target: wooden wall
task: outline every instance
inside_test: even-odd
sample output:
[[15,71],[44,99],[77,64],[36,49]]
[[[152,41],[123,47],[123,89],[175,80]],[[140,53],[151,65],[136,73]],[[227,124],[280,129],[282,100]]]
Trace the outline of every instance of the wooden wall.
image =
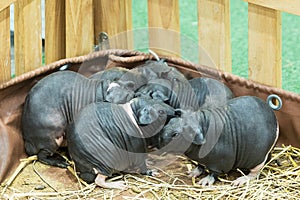
[[[111,39],[111,48],[118,48],[133,49],[134,43],[132,29],[132,0],[45,0],[45,49],[44,56],[46,64],[68,57],[72,57],[90,53],[96,43],[99,32],[105,32],[111,36],[120,35]],[[245,0],[248,5],[248,43],[249,79],[281,88],[282,83],[281,38],[281,12],[288,12],[293,14],[300,15],[300,4],[298,0],[275,1],[271,0]],[[41,32],[41,0],[0,0],[0,83],[11,80],[11,64],[10,23],[10,13],[9,6],[14,4],[14,63],[16,76],[42,66],[42,54],[43,50]],[[199,43],[208,53],[219,69],[231,72],[230,11],[230,0],[197,0],[198,20],[198,35]],[[179,0],[148,0],[149,47],[162,55],[179,56],[181,47],[179,34],[180,30],[179,5]],[[201,54],[198,59],[203,59]]]

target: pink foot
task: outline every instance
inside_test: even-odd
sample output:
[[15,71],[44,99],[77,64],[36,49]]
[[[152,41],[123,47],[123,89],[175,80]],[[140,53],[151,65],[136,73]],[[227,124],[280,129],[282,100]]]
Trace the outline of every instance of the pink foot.
[[[95,184],[101,187],[109,189],[115,189],[126,190],[127,188],[126,182],[122,181],[107,182],[105,181],[106,179],[108,177],[99,173],[97,173],[97,176],[95,180]],[[98,171],[94,169],[95,173],[96,172]]]

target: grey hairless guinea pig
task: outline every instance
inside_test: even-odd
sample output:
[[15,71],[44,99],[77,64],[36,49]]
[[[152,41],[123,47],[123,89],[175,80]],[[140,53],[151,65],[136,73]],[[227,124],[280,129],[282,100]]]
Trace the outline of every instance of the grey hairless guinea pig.
[[150,60],[146,61],[145,64],[138,66],[132,69],[131,70],[139,73],[146,77],[148,81],[156,79],[166,79],[170,81],[177,80],[186,80],[185,76],[179,71],[174,67],[168,66],[168,64],[162,59],[158,61]]
[[[131,88],[128,88],[127,83],[110,86],[112,84],[108,81],[94,80],[86,78],[78,73],[70,71],[61,71],[50,74],[38,82],[29,92],[26,98],[23,111],[22,120],[23,137],[25,142],[25,150],[28,155],[37,155],[39,161],[55,166],[64,167],[68,166],[65,160],[55,154],[56,150],[64,143],[66,125],[73,121],[74,116],[85,106],[93,102],[102,101],[107,101],[115,103],[124,103],[129,101],[133,97]],[[111,92],[112,87],[117,87],[121,89]]]
[[147,141],[162,129],[168,117],[174,115],[174,109],[166,104],[157,102],[153,100],[136,98],[125,104],[115,104],[103,102],[92,103],[81,110],[68,130],[67,135],[68,147],[69,153],[81,178],[89,183],[94,182],[98,185],[105,188],[112,188],[125,189],[126,185],[122,181],[114,182],[106,182],[106,178],[111,176],[115,172],[136,172],[151,175],[151,171],[148,170],[145,163],[147,156]]
[[197,110],[200,108],[213,107],[225,104],[230,99],[234,97],[234,96],[230,89],[225,85],[221,82],[214,79],[208,78],[200,77],[198,78],[194,78],[188,81],[186,80],[180,80],[172,81],[165,79],[157,79],[149,81],[147,84],[141,87],[136,91],[135,96],[139,96],[146,97],[158,100],[166,103],[176,108],[187,108]]
[[163,102],[168,103],[171,97],[172,93],[172,82],[166,79],[153,79],[155,80],[150,80],[147,84],[139,88],[135,93],[135,97],[139,97],[150,98],[159,101]]
[[[107,79],[115,81],[111,86],[111,92],[119,89],[119,87],[113,88],[114,84],[123,83],[123,81],[130,82],[132,90],[132,95],[135,92],[139,93],[139,89],[144,86],[148,84],[153,84],[152,82],[158,79],[167,81],[172,82],[177,81],[184,82],[188,82],[184,75],[175,68],[174,67],[170,67],[162,60],[157,61],[149,60],[142,65],[136,67],[130,70],[119,67],[114,67],[94,74],[89,78],[96,79]],[[156,95],[164,94],[158,90],[157,91],[161,93]],[[144,95],[136,95],[136,97],[141,96],[146,96]]]
[[233,183],[235,185],[240,185],[251,179],[255,178],[264,165],[270,152],[277,141],[279,129],[277,120],[274,112],[269,105],[258,97],[250,96],[242,96],[230,100],[224,105],[208,109],[201,109],[198,111],[182,111],[181,117],[172,118],[162,131],[160,138],[161,148],[168,152],[181,152],[191,159],[196,161],[201,165],[190,173],[191,176],[199,176],[203,171],[202,165],[206,167],[211,172],[208,176],[200,180],[198,184],[205,185],[210,185],[214,183],[215,179],[219,174],[226,173],[237,168],[251,171],[248,175],[237,178]]
[[93,74],[90,76],[89,77],[90,79],[105,80],[116,81],[120,79],[125,73],[129,72],[129,69],[128,69],[121,67],[111,67],[113,68],[106,69]]
[[232,92],[226,85],[219,81],[211,78],[202,77],[199,77],[191,79],[190,78],[189,82],[197,98],[199,107],[204,108],[213,107],[226,104],[228,100],[234,98],[234,94]]

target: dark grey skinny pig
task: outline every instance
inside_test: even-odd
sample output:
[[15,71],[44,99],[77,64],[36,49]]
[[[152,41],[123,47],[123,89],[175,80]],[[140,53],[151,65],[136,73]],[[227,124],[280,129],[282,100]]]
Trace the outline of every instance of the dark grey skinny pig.
[[171,106],[175,108],[184,108],[182,109],[191,108],[198,109],[197,99],[188,81],[184,75],[174,67],[171,67],[166,64],[163,59],[157,61],[148,60],[145,64],[132,69],[132,71],[136,71],[140,73],[146,77],[148,81],[145,85],[139,88],[136,92],[136,97],[140,97],[139,96],[151,98],[158,100],[163,101]]
[[85,77],[75,72],[69,71],[62,71],[53,73],[40,80],[36,85],[32,87],[26,98],[23,111],[22,120],[23,137],[25,142],[25,150],[28,155],[37,155],[40,162],[55,166],[66,167],[67,163],[60,157],[55,155],[56,150],[64,143],[66,125],[73,121],[74,116],[85,106],[93,102],[102,101],[109,101],[115,103],[124,103],[130,100],[133,96],[130,96],[126,85],[119,85],[120,89],[118,92],[110,93],[111,84],[107,81],[93,80]]
[[167,63],[162,59],[158,61],[149,60],[145,62],[145,64],[139,66],[132,69],[131,71],[136,71],[146,77],[148,81],[156,79],[166,79],[170,81],[177,80],[186,80],[185,76],[179,71],[175,68],[167,65]]
[[88,182],[94,182],[98,185],[105,188],[114,188],[123,189],[127,187],[123,181],[116,182],[106,182],[106,178],[111,176],[115,172],[123,171],[124,172],[136,172],[151,175],[151,171],[147,169],[145,162],[147,155],[147,141],[162,129],[168,116],[174,116],[174,109],[166,104],[158,103],[152,100],[145,100],[136,98],[125,104],[114,104],[103,102],[93,103],[87,106],[79,113],[67,132],[68,149],[71,157],[75,163],[76,170],[79,172],[79,176],[84,180]]
[[113,68],[106,69],[102,71],[100,71],[89,76],[90,79],[104,80],[108,80],[112,82],[115,81],[119,80],[125,73],[129,72],[129,69],[128,69],[121,67],[111,67]]
[[[114,84],[124,84],[124,82],[131,86],[132,94],[135,92],[139,93],[139,89],[147,84],[153,84],[153,81],[160,80],[164,80],[170,82],[170,83],[176,81],[188,83],[187,79],[185,78],[183,74],[173,67],[169,67],[164,61],[165,60],[155,61],[149,60],[144,64],[134,68],[130,70],[124,68],[116,67],[99,72],[89,77],[95,79],[108,79],[115,82],[112,85],[111,90],[112,92],[120,88],[113,88]],[[164,95],[162,91],[156,90],[160,93],[156,95]],[[136,97],[143,96],[145,97],[145,95],[136,95]],[[159,97],[163,99],[163,96]],[[158,98],[155,99],[158,100]]]
[[136,91],[135,96],[135,97],[139,97],[150,98],[161,102],[165,102],[168,103],[171,97],[172,93],[172,82],[166,79],[153,79],[155,80],[150,80],[147,84],[141,87]]
[[274,112],[267,103],[256,97],[250,96],[242,96],[228,101],[226,105],[221,106],[210,109],[202,109],[196,112],[188,111],[183,111],[182,116],[177,118],[172,118],[168,124],[164,128],[161,135],[161,146],[165,151],[172,152],[181,152],[191,159],[197,161],[200,165],[189,174],[192,176],[199,176],[203,171],[201,165],[204,165],[211,172],[208,176],[200,180],[198,184],[205,185],[210,185],[214,183],[215,179],[219,174],[226,173],[237,168],[251,171],[248,175],[237,178],[233,183],[235,185],[240,185],[256,177],[260,170],[264,165],[270,152],[277,141],[279,129],[277,120]]
[[228,100],[232,99],[235,96],[232,92],[226,85],[219,81],[211,78],[201,77],[190,79],[189,82],[197,98],[199,107],[204,108],[213,107],[226,104]]
[[214,79],[200,77],[202,78],[194,78],[188,81],[186,80],[181,80],[171,81],[164,79],[157,79],[149,81],[148,83],[137,90],[135,96],[139,96],[151,98],[162,101],[176,108],[187,108],[197,110],[200,108],[213,107],[226,104],[228,100],[234,97],[234,96],[230,89],[225,85],[221,82]]
[[108,69],[98,72],[94,74],[89,77],[90,79],[103,80],[107,80],[111,82],[106,100],[109,102],[113,102],[115,98],[120,94],[118,93],[123,93],[123,87],[119,87],[126,85],[126,92],[131,100],[135,96],[135,91],[143,85],[147,83],[147,79],[141,74],[122,67],[113,67]]

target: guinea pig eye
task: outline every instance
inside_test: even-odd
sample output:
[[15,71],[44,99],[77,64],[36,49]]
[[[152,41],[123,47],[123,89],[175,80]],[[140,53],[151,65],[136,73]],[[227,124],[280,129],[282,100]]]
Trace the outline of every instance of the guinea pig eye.
[[166,113],[165,112],[164,110],[159,110],[158,113],[162,115]]
[[147,108],[143,108],[142,111],[143,114],[149,114],[149,112]]
[[180,134],[176,131],[172,133],[172,138],[174,138],[178,136]]

